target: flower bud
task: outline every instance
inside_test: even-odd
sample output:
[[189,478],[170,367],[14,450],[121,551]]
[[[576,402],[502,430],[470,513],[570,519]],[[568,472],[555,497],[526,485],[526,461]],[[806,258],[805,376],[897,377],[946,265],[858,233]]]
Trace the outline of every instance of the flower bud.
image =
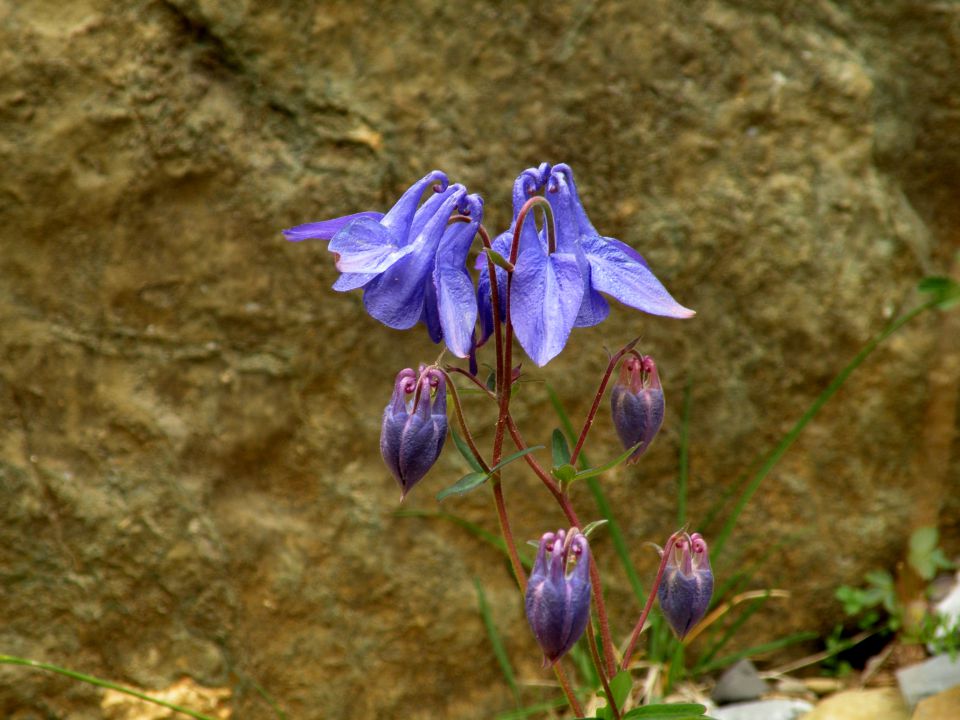
[[668,554],[661,583],[658,589],[658,598],[662,612],[679,638],[683,639],[702,618],[709,605],[713,588],[713,577],[710,565],[707,545],[700,534],[677,533],[664,551]]
[[665,402],[656,365],[651,357],[630,355],[622,364],[620,375],[611,392],[611,408],[613,421],[618,435],[625,449],[641,443],[627,460],[628,464],[636,463],[649,446],[661,427],[664,415]]
[[[589,617],[591,585],[589,571],[590,556],[587,538],[574,528],[568,532],[546,533],[541,538],[535,564],[528,582],[525,599],[527,619],[544,654],[544,667],[551,665],[570,650],[583,633]],[[576,565],[568,575],[568,568],[576,557]]]
[[[434,368],[422,369],[419,376],[408,367],[397,374],[392,399],[386,407],[383,416],[380,444],[381,453],[386,464],[401,487],[401,501],[414,485],[422,479],[439,457],[445,440],[447,428],[445,382],[443,374]],[[431,403],[431,391],[434,395]]]

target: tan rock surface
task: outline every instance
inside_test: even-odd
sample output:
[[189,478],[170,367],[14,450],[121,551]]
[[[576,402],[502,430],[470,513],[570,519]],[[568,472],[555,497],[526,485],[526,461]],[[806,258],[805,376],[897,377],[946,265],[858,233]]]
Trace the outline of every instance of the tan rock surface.
[[960,717],[960,685],[919,701],[910,720],[954,720]]
[[[507,223],[509,187],[519,170],[542,159],[572,163],[594,224],[640,249],[677,298],[700,313],[682,324],[615,309],[604,326],[574,333],[566,356],[530,377],[545,378],[581,413],[610,348],[642,332],[644,350],[657,356],[669,396],[666,427],[643,463],[604,481],[638,562],[653,571],[647,540],[663,541],[673,528],[681,387],[692,378],[690,518],[699,518],[761,453],[770,448],[844,363],[897,311],[915,301],[909,290],[922,274],[944,272],[960,237],[957,47],[960,27],[950,4],[930,1],[777,3],[727,1],[504,4],[338,2],[259,4],[218,0],[0,1],[0,633],[0,651],[56,662],[140,687],[168,687],[186,674],[205,687],[232,688],[233,718],[274,717],[255,689],[259,683],[295,718],[487,718],[512,706],[476,610],[472,578],[480,576],[521,678],[545,679],[506,568],[496,553],[447,523],[395,517],[397,491],[376,453],[379,419],[397,369],[437,356],[424,334],[390,332],[363,315],[359,294],[337,295],[328,289],[336,274],[322,244],[286,244],[280,227],[388,204],[411,180],[438,166],[486,197],[490,228]],[[925,380],[939,325],[932,316],[895,337],[804,433],[744,514],[725,574],[788,539],[754,584],[790,588],[795,598],[756,618],[750,642],[799,629],[827,629],[838,619],[831,589],[898,560],[919,497],[937,507],[960,472],[918,473],[913,456],[924,432]],[[76,720],[100,718],[100,693],[65,679],[1,667],[0,710]],[[561,525],[533,478],[514,470],[506,488],[519,538]],[[603,538],[594,549],[610,580],[614,624],[626,634],[637,608]],[[530,385],[517,412],[532,441],[547,442],[554,423],[540,385]],[[458,477],[463,464],[449,451],[408,501],[411,508],[435,510],[432,494]],[[494,529],[488,496],[480,492],[443,506]],[[602,417],[588,451],[599,460],[614,453],[611,428]],[[956,507],[944,519],[947,542],[960,540]],[[596,516],[582,487],[574,495],[586,519]]]
[[910,714],[899,693],[895,688],[876,688],[878,689],[853,690],[842,692],[824,699],[818,704],[814,710],[804,716],[802,720],[908,720]]

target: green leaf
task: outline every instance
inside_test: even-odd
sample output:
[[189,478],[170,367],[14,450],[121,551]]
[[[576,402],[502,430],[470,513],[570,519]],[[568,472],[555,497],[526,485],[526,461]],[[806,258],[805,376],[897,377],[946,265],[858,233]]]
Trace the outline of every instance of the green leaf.
[[446,498],[453,495],[461,495],[471,491],[485,482],[489,478],[488,474],[481,472],[473,472],[464,476],[455,484],[439,492],[436,496],[437,501],[441,501]]
[[484,251],[493,263],[508,272],[513,272],[514,267],[503,255],[490,248],[484,248]]
[[590,523],[581,531],[583,535],[589,538],[592,533],[596,530],[610,522],[606,519],[600,519],[602,520],[597,520]]
[[530,453],[545,448],[541,445],[530,447],[512,454],[502,460],[490,470],[490,476],[505,466]]
[[[629,670],[622,670],[609,681],[610,689],[617,708],[622,708],[632,688],[632,677]],[[598,717],[612,720],[614,714],[608,704],[606,707],[598,709]]]
[[625,461],[642,443],[641,441],[628,449],[621,455],[605,464],[594,468],[589,468],[576,473],[574,480],[580,480],[595,477],[615,467]]
[[933,302],[934,306],[944,310],[952,307],[960,302],[960,284],[950,278],[941,276],[933,276],[922,279],[918,286],[918,290],[932,295],[931,301]]
[[560,429],[554,429],[552,435],[551,441],[552,447],[552,460],[555,467],[570,464],[571,453],[566,438]]
[[435,496],[439,502],[452,495],[461,495],[471,491],[485,482],[495,473],[503,467],[525,455],[537,450],[543,449],[543,446],[534,446],[512,454],[496,465],[487,474],[481,471],[469,473],[461,478],[457,483],[443,490]]
[[577,471],[573,465],[568,464],[564,464],[557,467],[552,468],[551,473],[556,479],[564,483],[569,482],[575,478]]
[[705,706],[693,703],[677,703],[673,704],[661,704],[641,706],[631,710],[623,716],[623,720],[634,720],[638,719],[649,720],[686,720],[690,719],[709,720],[704,714],[706,710]]
[[460,436],[455,429],[451,428],[451,432],[454,443],[459,453],[465,460],[471,469],[475,472],[483,472],[483,468],[477,461],[463,437]]

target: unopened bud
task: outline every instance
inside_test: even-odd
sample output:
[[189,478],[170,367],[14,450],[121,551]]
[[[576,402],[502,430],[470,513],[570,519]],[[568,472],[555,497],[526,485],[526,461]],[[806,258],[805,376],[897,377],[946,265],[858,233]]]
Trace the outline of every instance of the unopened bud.
[[[546,533],[541,538],[535,564],[528,582],[525,599],[527,619],[544,654],[544,667],[551,665],[570,650],[583,633],[589,617],[591,585],[589,572],[590,554],[587,538],[575,528],[567,532],[561,529],[554,533]],[[573,558],[576,558],[576,566],[568,573]]]
[[392,400],[385,408],[383,417],[380,444],[381,453],[386,464],[401,486],[401,501],[414,485],[422,479],[439,457],[445,440],[447,428],[445,380],[443,374],[434,368],[423,369],[419,375],[408,367],[397,374]]
[[688,535],[684,533],[674,537],[665,550],[668,554],[663,577],[657,593],[662,612],[679,638],[683,639],[703,617],[709,605],[713,589],[713,577],[709,560],[707,544],[699,533]]
[[640,444],[627,460],[628,464],[636,463],[649,446],[661,427],[664,418],[665,402],[656,365],[651,357],[630,355],[622,364],[620,375],[611,392],[611,409],[613,421],[618,435],[625,449]]

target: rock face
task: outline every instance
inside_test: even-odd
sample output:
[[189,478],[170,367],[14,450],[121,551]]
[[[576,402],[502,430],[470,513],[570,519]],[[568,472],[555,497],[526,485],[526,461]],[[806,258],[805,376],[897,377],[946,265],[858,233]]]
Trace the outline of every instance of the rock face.
[[[664,541],[674,528],[680,389],[692,381],[690,519],[701,517],[758,455],[771,447],[844,363],[892,316],[916,301],[909,290],[922,275],[945,271],[960,239],[959,16],[952,4],[933,1],[773,3],[727,1],[503,4],[337,2],[260,4],[205,0],[0,2],[0,617],[0,651],[54,662],[144,688],[167,688],[186,674],[205,687],[229,688],[235,718],[273,718],[260,685],[294,718],[487,718],[511,704],[479,618],[472,577],[480,577],[520,678],[544,678],[508,572],[496,552],[452,524],[395,515],[397,491],[376,452],[379,419],[397,369],[437,357],[425,334],[388,331],[363,314],[359,295],[329,291],[336,274],[322,243],[287,245],[278,230],[305,221],[387,206],[406,184],[436,166],[486,197],[491,230],[508,223],[510,185],[520,169],[543,160],[570,162],[597,228],[640,249],[677,299],[700,313],[688,323],[648,318],[619,307],[600,328],[575,332],[566,354],[532,376],[548,380],[577,414],[585,410],[609,348],[643,333],[643,350],[657,357],[669,401],[665,430],[640,465],[603,481],[640,565],[653,572],[646,540]],[[921,472],[916,455],[926,438],[927,374],[935,361],[939,318],[929,316],[894,337],[808,428],[751,503],[716,574],[732,572],[786,539],[752,584],[788,588],[795,596],[754,619],[753,640],[799,629],[825,629],[839,618],[831,588],[897,561],[914,522],[935,520],[958,463]],[[100,692],[64,679],[0,667],[0,709],[59,718],[102,718]],[[562,524],[534,479],[515,468],[506,482],[518,538],[533,538]],[[609,580],[614,625],[625,636],[637,611],[607,541],[598,537],[595,551]],[[540,384],[520,396],[517,416],[535,442],[548,442],[553,420]],[[408,500],[410,509],[436,510],[432,495],[463,473],[451,450]],[[443,508],[495,529],[489,497],[480,491]],[[616,441],[604,417],[588,449],[595,458],[612,457]],[[582,487],[573,495],[583,517],[597,517]],[[955,501],[944,537],[960,539]],[[952,416],[936,437],[953,438]]]

